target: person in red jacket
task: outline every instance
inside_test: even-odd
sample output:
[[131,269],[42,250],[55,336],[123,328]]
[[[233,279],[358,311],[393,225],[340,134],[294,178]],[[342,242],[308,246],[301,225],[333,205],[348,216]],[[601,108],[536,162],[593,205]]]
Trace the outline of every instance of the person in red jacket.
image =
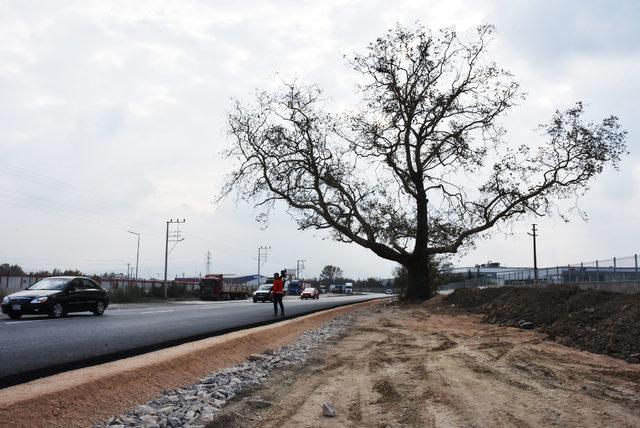
[[278,315],[278,305],[280,306],[281,316],[284,316],[283,296],[284,294],[284,282],[278,273],[274,273],[274,277],[272,291],[274,307],[274,317]]

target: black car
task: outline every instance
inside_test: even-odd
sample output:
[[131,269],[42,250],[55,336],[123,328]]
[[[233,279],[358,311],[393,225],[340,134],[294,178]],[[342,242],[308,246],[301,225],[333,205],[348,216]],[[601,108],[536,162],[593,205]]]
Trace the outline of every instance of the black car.
[[33,315],[46,314],[52,318],[60,318],[71,312],[91,311],[97,316],[102,315],[109,304],[109,300],[107,292],[91,279],[82,277],[48,277],[34,284],[25,290],[8,295],[2,300],[2,312],[6,314],[13,319],[17,319],[24,315]]
[[270,301],[273,299],[271,291],[274,284],[263,284],[253,293],[253,302],[256,303],[259,301],[265,302]]

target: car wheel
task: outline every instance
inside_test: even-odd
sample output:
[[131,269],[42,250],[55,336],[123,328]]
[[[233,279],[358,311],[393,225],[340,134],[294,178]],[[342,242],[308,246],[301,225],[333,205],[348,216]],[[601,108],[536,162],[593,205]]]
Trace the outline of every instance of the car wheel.
[[93,311],[93,314],[96,316],[100,316],[104,314],[105,309],[105,305],[103,301],[98,301],[96,305],[96,307]]
[[61,303],[56,303],[51,309],[49,313],[49,317],[54,318],[60,318],[64,316],[65,312],[63,307]]
[[10,318],[15,320],[21,318],[22,316],[22,314],[17,312],[11,312],[7,314]]

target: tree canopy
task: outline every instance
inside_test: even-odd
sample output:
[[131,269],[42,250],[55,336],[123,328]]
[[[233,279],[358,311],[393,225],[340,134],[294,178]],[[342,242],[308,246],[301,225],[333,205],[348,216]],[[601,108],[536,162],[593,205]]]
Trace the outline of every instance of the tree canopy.
[[26,275],[22,267],[16,264],[11,265],[7,263],[2,263],[4,264],[0,264],[0,276],[22,276]]
[[328,285],[333,284],[339,279],[343,277],[343,272],[341,268],[337,266],[330,265],[326,265],[322,270],[320,274],[320,280],[323,285]]
[[226,155],[238,162],[221,194],[235,193],[262,208],[263,219],[278,200],[287,204],[300,229],[327,229],[337,241],[355,243],[407,268],[407,296],[414,298],[427,298],[436,290],[429,278],[429,262],[434,255],[454,253],[473,244],[475,238],[487,234],[492,228],[519,220],[527,215],[540,216],[556,212],[565,217],[567,211],[559,201],[580,198],[593,180],[608,165],[616,167],[626,150],[625,135],[614,115],[597,122],[586,121],[582,102],[554,113],[549,122],[540,126],[539,139],[531,145],[508,142],[500,121],[505,113],[525,97],[511,74],[486,57],[486,49],[494,29],[487,25],[478,27],[473,36],[464,36],[449,28],[433,32],[421,27],[411,29],[398,26],[379,38],[351,61],[355,70],[361,74],[362,82],[357,88],[362,103],[350,112],[333,114],[326,111],[327,102],[318,87],[287,83],[281,91],[259,93],[254,103],[246,104],[236,101],[228,115],[229,132],[233,142]]

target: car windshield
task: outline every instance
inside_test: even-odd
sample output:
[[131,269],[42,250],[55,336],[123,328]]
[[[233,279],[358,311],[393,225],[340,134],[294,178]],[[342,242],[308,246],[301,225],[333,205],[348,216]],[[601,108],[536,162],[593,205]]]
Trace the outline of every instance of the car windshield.
[[259,287],[260,292],[261,291],[269,291],[272,287],[272,285],[268,284],[264,284]]
[[315,292],[315,289],[313,288],[305,288],[304,292],[311,292],[311,293]]
[[45,278],[29,287],[28,290],[62,290],[69,281],[69,279],[65,278]]

